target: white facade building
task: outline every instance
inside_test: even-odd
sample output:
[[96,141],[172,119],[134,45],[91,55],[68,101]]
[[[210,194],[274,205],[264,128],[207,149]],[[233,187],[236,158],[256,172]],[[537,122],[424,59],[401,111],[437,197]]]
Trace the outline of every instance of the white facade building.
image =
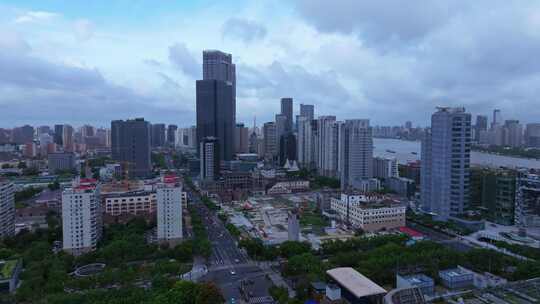
[[77,179],[70,188],[63,189],[62,198],[62,217],[63,239],[63,250],[74,255],[78,255],[95,250],[98,242],[102,235],[102,214],[99,187],[94,179]]
[[6,237],[13,236],[15,233],[15,210],[14,195],[15,191],[14,184],[6,181],[0,181],[0,239]]
[[342,189],[357,189],[365,185],[364,181],[373,177],[373,147],[372,130],[367,119],[356,119],[352,120],[347,120],[339,126],[339,170]]
[[399,177],[398,168],[398,163],[396,158],[374,157],[373,160],[373,177],[377,178],[386,179],[395,177]]
[[314,162],[314,154],[312,149],[313,145],[312,121],[309,117],[299,116],[298,121],[297,146],[297,157],[299,165],[303,168],[310,168]]
[[338,177],[339,144],[339,126],[342,122],[336,122],[336,116],[319,116],[317,123],[317,128],[318,132],[317,137],[317,169],[320,175],[331,177]]
[[159,242],[163,242],[173,246],[179,243],[183,239],[182,218],[182,209],[183,201],[185,196],[182,190],[182,185],[176,176],[166,176],[157,186],[156,194],[157,202],[157,237]]
[[383,196],[377,195],[372,195],[356,193],[341,193],[341,199],[331,198],[331,209],[336,212],[341,220],[353,226],[370,232],[382,230],[392,229],[405,226],[406,220],[405,216],[406,206],[394,201],[386,200]]

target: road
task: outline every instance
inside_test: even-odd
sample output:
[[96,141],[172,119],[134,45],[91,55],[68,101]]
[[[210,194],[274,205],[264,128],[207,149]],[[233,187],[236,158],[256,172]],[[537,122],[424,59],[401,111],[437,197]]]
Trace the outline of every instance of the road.
[[232,237],[224,225],[215,212],[208,209],[202,202],[200,197],[196,192],[188,191],[188,198],[191,204],[195,206],[207,230],[208,237],[212,245],[212,253],[207,261],[208,273],[199,280],[204,281],[209,281],[215,283],[221,290],[228,304],[233,298],[235,303],[275,303],[269,298],[268,289],[272,285],[269,270],[263,270],[250,260],[246,253],[242,250],[238,248],[236,240]]

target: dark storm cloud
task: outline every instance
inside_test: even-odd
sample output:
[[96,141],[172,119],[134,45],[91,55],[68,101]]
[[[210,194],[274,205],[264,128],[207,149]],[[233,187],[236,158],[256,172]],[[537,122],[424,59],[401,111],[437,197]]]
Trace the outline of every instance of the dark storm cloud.
[[189,51],[184,43],[177,43],[169,47],[169,59],[174,65],[185,73],[185,74],[194,78],[199,78],[202,70],[201,65],[197,61],[190,51]]
[[264,39],[267,33],[266,28],[262,25],[250,20],[243,19],[237,18],[231,18],[224,23],[222,27],[222,33],[223,37],[227,37],[241,40],[247,43],[257,40]]

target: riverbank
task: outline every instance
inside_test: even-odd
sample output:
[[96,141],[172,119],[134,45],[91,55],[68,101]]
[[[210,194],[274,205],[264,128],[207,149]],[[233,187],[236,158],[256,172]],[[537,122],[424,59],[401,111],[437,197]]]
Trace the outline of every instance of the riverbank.
[[540,161],[540,149],[528,149],[518,148],[498,147],[492,146],[488,147],[476,146],[471,146],[471,150],[484,153],[496,155],[512,157]]

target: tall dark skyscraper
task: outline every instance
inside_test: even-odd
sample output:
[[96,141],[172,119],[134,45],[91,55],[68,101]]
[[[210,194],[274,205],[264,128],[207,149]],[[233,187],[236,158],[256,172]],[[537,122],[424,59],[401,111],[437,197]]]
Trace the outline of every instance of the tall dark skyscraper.
[[292,132],[293,120],[293,99],[291,98],[282,98],[281,101],[281,114],[285,116],[286,117],[285,132],[285,133]]
[[165,124],[152,124],[151,127],[151,141],[152,147],[163,147],[165,144]]
[[204,137],[216,137],[219,141],[219,152],[220,160],[232,160],[234,148],[234,134],[235,126],[233,88],[231,83],[218,80],[198,80],[196,83],[196,101],[197,123],[197,142],[200,143]]
[[167,142],[169,146],[174,146],[176,142],[176,139],[178,127],[177,125],[168,125],[167,132]]
[[63,146],[63,128],[64,126],[60,124],[58,124],[54,126],[54,143],[61,146],[62,144]]
[[130,178],[145,178],[149,176],[151,172],[151,127],[149,123],[142,118],[137,118],[132,120],[116,120],[111,122],[111,146],[113,159],[127,166]]
[[310,121],[314,119],[314,105],[304,104],[300,104],[300,116],[307,117]]
[[218,50],[203,50],[203,80],[218,80],[227,82],[232,85],[233,107],[233,118],[236,122],[236,74],[235,65],[232,61],[232,55]]
[[481,131],[486,131],[488,126],[488,117],[483,115],[478,115],[476,116],[475,135],[475,140],[478,141],[479,141]]

